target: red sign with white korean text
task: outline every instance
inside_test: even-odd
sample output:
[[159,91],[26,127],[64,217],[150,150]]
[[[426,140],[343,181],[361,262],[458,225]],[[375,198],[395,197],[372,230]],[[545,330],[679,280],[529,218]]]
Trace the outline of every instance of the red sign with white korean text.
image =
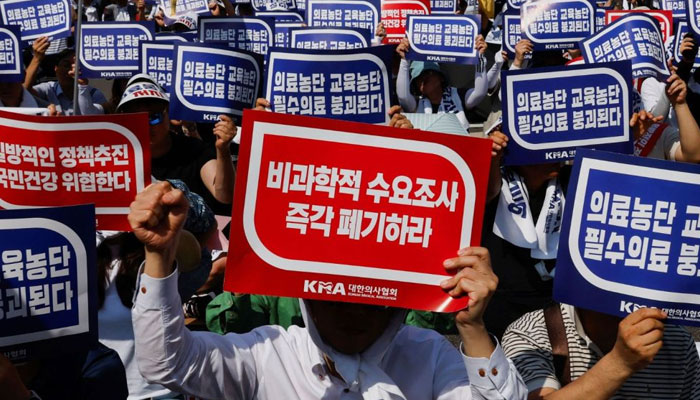
[[673,35],[673,12],[669,10],[607,10],[605,13],[605,22],[607,26],[622,17],[631,13],[644,13],[654,18],[659,22],[664,42]]
[[245,110],[232,218],[230,248],[224,288],[232,292],[375,304],[407,308],[449,312],[465,308],[468,299],[454,300],[438,286],[448,276],[442,264],[445,259],[455,257],[459,248],[479,244],[490,163],[491,140],[302,116]]
[[95,203],[98,230],[130,230],[126,216],[129,210],[129,205],[137,193],[150,183],[150,141],[147,114],[128,114],[58,117],[30,116],[0,111],[0,209],[60,206]]
[[381,8],[381,18],[387,34],[383,41],[384,44],[398,44],[405,36],[407,15],[430,15],[430,0],[383,0]]

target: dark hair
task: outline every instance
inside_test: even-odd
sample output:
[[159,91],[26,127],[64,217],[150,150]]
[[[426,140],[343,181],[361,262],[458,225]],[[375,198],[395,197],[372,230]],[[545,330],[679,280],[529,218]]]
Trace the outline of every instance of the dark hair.
[[108,275],[112,267],[113,256],[112,249],[116,247],[118,251],[117,257],[120,262],[117,267],[119,270],[114,281],[118,294],[123,305],[130,309],[132,305],[132,300],[139,268],[145,258],[145,251],[143,245],[132,232],[124,232],[112,237],[105,239],[97,248],[98,293],[98,305],[100,309],[104,305],[106,288],[108,281]]

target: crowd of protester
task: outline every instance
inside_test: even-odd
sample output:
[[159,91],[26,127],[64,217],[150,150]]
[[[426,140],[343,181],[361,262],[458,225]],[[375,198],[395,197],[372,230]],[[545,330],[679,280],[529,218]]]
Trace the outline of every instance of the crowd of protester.
[[[391,127],[415,129],[406,113],[453,114],[468,134],[492,138],[492,162],[481,246],[455,250],[455,258],[444,261],[445,270],[457,273],[441,285],[453,297],[469,296],[469,308],[453,314],[223,292],[222,285],[227,253],[217,240],[226,227],[217,223],[218,216],[231,216],[239,127],[225,114],[214,125],[169,119],[167,93],[146,74],[111,81],[112,93],[104,93],[82,78],[78,80],[79,114],[149,113],[151,169],[155,183],[136,196],[128,219],[134,232],[98,232],[99,345],[82,354],[13,365],[0,355],[0,399],[184,399],[193,396],[203,399],[559,399],[700,399],[700,363],[693,338],[684,327],[666,324],[661,310],[642,308],[623,318],[552,302],[552,286],[559,237],[543,230],[539,220],[552,195],[566,196],[572,163],[552,163],[503,168],[500,162],[510,139],[495,122],[500,118],[500,71],[563,65],[580,56],[580,50],[536,52],[526,38],[517,43],[513,60],[500,48],[501,18],[489,19],[483,14],[482,33],[475,44],[481,60],[474,68],[450,69],[436,63],[407,61],[408,40],[397,45],[394,69],[398,102],[389,111]],[[638,94],[630,124],[638,139],[652,123],[666,122],[668,126],[647,157],[700,164],[700,74],[692,68],[699,46],[690,34],[681,41],[682,61],[668,64],[673,74],[664,82],[651,77],[635,82]],[[25,82],[0,83],[0,107],[46,108],[48,115],[73,115],[76,60],[71,37],[56,44],[39,37],[27,52]],[[165,26],[163,11],[144,0],[86,0],[81,15],[85,21],[155,21],[159,30],[196,30],[196,17],[182,17],[173,25]],[[517,185],[525,195],[528,220],[520,223],[508,217],[508,185]],[[213,16],[251,15],[251,5],[220,0],[209,3]],[[630,8],[654,9],[654,3],[632,0]],[[269,99],[260,98],[254,108],[269,111]],[[134,97],[132,92],[146,88],[151,95]],[[462,342],[457,348],[445,338],[454,336]],[[562,346],[569,348],[563,363],[558,353]],[[451,81],[469,82],[466,87],[457,87]],[[496,2],[497,14],[508,6]],[[381,24],[375,34],[385,34]]]

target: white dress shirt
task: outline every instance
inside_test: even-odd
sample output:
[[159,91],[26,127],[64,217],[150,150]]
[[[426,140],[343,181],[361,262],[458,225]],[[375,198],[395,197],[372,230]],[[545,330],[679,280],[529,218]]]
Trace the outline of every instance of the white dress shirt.
[[[209,332],[190,332],[185,326],[180,300],[177,291],[177,277],[175,272],[168,277],[159,279],[142,274],[137,284],[132,315],[136,346],[136,355],[141,373],[148,381],[162,384],[172,390],[208,399],[301,399],[305,400],[364,399],[380,400],[360,391],[361,383],[356,381],[346,382],[329,374],[321,352],[312,339],[307,329],[293,326],[286,330],[279,326],[263,326],[245,334],[228,334],[223,336]],[[402,326],[383,354],[379,366],[409,400],[434,399],[526,399],[527,389],[514,367],[498,344],[490,359],[465,357],[439,334],[434,331],[406,326]]]

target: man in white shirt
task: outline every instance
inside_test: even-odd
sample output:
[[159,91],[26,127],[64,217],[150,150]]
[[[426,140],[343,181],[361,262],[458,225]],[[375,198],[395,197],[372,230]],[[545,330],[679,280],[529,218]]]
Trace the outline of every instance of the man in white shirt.
[[466,248],[444,263],[446,270],[460,272],[440,285],[453,297],[469,296],[469,308],[457,313],[455,319],[463,342],[461,354],[436,332],[402,325],[403,312],[382,307],[311,301],[301,302],[306,328],[292,327],[286,330],[278,326],[264,326],[245,334],[230,334],[223,336],[208,332],[191,332],[185,328],[177,290],[177,274],[173,272],[175,247],[187,213],[187,203],[182,192],[175,190],[166,182],[161,182],[140,192],[131,206],[129,220],[135,235],[146,245],[145,263],[137,284],[132,315],[139,368],[146,379],[180,392],[209,399],[369,399],[378,400],[407,399],[470,399],[474,398],[521,399],[526,398],[526,388],[510,361],[506,359],[500,346],[485,330],[482,315],[497,285],[497,279],[491,270],[488,252],[482,248]]

